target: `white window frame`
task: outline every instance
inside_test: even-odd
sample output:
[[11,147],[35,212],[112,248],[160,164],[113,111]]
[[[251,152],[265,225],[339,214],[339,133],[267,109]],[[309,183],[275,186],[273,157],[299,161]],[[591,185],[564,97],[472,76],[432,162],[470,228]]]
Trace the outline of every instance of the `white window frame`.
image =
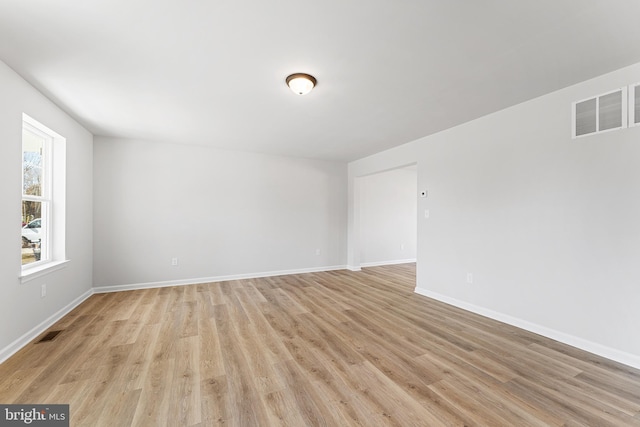
[[[27,269],[37,267],[48,262],[50,258],[51,226],[51,213],[52,191],[51,187],[52,179],[52,151],[53,137],[47,133],[44,132],[37,127],[28,122],[23,121],[23,132],[27,131],[43,139],[42,165],[43,171],[40,191],[40,195],[32,195],[22,194],[22,202],[28,201],[41,203],[41,243],[40,247],[42,260],[23,265],[23,269]],[[22,187],[24,192],[24,173]]]
[[41,228],[47,234],[43,241],[47,244],[41,245],[41,260],[21,266],[20,278],[23,283],[64,267],[67,262],[65,246],[66,232],[66,139],[54,131],[24,113],[22,119],[23,129],[42,137],[45,141],[43,163],[44,170],[41,196],[22,195],[21,203],[26,200],[42,202],[42,209],[41,220],[48,226]]
[[635,100],[636,92],[640,92],[640,82],[638,82],[629,86],[628,93],[629,98],[628,107],[629,116],[628,126],[631,127],[640,126],[640,122],[635,123]]
[[[625,86],[601,94],[576,101],[572,103],[572,138],[576,139],[626,128],[628,127],[628,107],[629,103],[625,101],[627,98],[627,87]],[[600,98],[617,92],[621,92],[621,126],[604,130],[600,130]],[[582,135],[576,135],[577,130],[576,123],[576,105],[586,101],[592,100],[596,99],[596,131]]]

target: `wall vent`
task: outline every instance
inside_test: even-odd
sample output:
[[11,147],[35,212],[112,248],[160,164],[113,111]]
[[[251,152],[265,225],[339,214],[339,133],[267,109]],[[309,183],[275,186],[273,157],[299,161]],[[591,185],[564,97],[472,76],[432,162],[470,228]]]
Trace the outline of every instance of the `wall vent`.
[[572,137],[574,138],[627,127],[627,88],[625,87],[594,97],[573,103],[572,108]]

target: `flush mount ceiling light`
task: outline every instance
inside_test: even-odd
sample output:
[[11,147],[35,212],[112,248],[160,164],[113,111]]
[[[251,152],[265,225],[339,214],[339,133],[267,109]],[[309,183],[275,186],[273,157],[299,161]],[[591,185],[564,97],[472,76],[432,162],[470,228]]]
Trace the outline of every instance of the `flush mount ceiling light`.
[[286,82],[290,89],[295,93],[300,95],[304,95],[310,92],[318,82],[313,76],[303,73],[296,73],[291,75],[286,78]]

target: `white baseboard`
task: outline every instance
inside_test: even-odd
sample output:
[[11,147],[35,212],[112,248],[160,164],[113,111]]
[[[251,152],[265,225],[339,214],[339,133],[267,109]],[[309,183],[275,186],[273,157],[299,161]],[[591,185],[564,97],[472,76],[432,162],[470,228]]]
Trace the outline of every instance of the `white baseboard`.
[[415,292],[419,294],[445,303],[504,323],[535,333],[609,359],[635,368],[640,369],[640,356],[628,353],[568,334],[511,316],[440,294],[431,291],[423,288],[416,288]]
[[380,266],[393,265],[410,263],[414,263],[416,262],[416,258],[412,258],[414,259],[407,259],[395,260],[385,261],[371,262],[361,263],[360,266],[363,267],[373,267]]
[[251,279],[287,275],[319,272],[339,270],[344,270],[348,266],[341,265],[339,266],[331,266],[279,271],[264,272],[212,277],[188,279],[169,281],[152,282],[133,284],[102,286],[95,286],[92,290],[96,293],[106,293],[133,290],[188,285],[245,279]]
[[83,294],[49,317],[0,351],[0,363],[2,363],[22,348],[33,340],[87,299],[94,293],[93,289],[90,289]]

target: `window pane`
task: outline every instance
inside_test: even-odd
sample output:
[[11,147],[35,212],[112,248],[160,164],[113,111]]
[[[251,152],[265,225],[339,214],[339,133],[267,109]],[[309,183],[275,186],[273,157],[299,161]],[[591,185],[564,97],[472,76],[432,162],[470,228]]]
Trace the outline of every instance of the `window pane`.
[[634,123],[636,124],[640,124],[640,85],[636,86],[635,85],[634,96]]
[[599,97],[599,115],[600,131],[604,130],[618,128],[622,126],[622,92],[620,91]]
[[23,194],[27,195],[42,196],[42,191],[44,167],[44,155],[45,139],[23,128],[22,144],[23,150]]
[[596,132],[596,97],[576,104],[576,136],[578,136]]
[[42,255],[41,248],[45,247],[46,239],[45,224],[42,223],[43,211],[47,208],[43,202],[35,201],[23,201],[22,204],[22,265],[28,264],[40,260]]

